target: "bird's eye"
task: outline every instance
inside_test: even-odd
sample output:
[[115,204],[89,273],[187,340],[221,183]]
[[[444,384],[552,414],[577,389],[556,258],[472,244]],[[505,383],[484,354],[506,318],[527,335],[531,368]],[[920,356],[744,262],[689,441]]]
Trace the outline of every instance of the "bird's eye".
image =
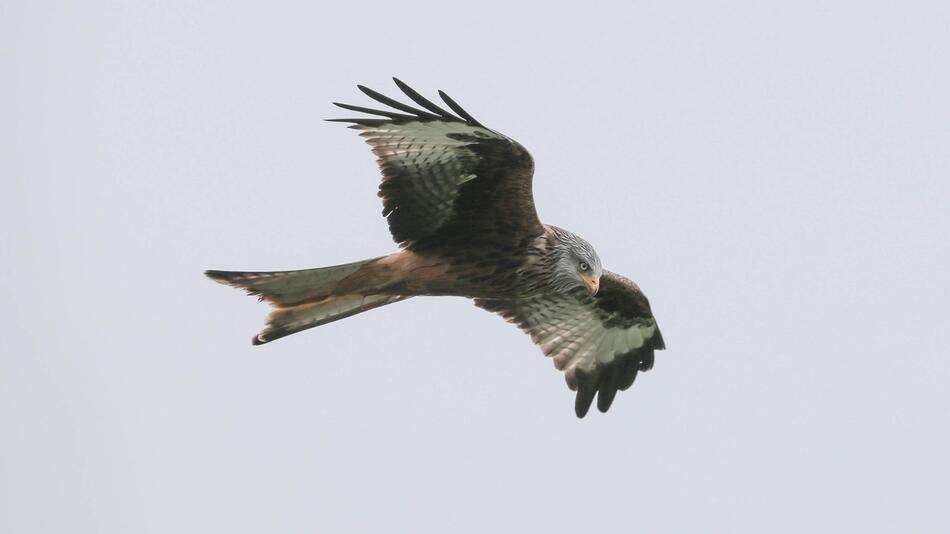
[[581,262],[579,265],[580,272],[581,271],[587,271],[590,269],[589,265],[585,262]]

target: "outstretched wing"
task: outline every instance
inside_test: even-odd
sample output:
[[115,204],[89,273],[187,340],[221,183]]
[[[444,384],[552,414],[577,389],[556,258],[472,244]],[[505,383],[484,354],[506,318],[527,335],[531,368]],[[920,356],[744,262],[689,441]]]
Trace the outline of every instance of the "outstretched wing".
[[351,123],[373,148],[383,175],[379,193],[392,236],[397,243],[414,251],[443,250],[462,244],[470,245],[488,239],[515,244],[542,234],[544,230],[536,214],[532,194],[533,161],[527,150],[514,140],[483,126],[443,92],[438,93],[457,116],[426,99],[399,80],[394,78],[398,87],[424,110],[402,103],[362,86],[357,87],[371,98],[400,112],[379,110],[336,103],[341,108],[382,117],[331,120]]
[[625,390],[633,384],[638,372],[652,369],[655,351],[664,349],[665,345],[647,299],[633,282],[606,270],[600,280],[600,289],[594,297],[583,291],[518,300],[494,300],[476,299],[476,305],[500,315],[525,331],[546,355],[553,358],[555,366],[564,372],[569,387],[576,392],[575,413],[584,418],[596,395],[598,408],[602,413],[608,410],[617,392]]

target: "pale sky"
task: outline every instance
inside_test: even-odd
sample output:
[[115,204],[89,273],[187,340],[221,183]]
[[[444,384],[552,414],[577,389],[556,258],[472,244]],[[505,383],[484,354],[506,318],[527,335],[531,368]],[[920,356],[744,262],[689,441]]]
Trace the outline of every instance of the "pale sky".
[[[510,3],[384,2],[19,2],[0,5],[0,250],[3,335],[0,341],[0,531],[53,533],[468,532],[948,532],[950,449],[950,275],[950,5],[945,2],[622,2],[519,7]],[[352,131],[321,119],[342,116],[329,102],[370,103],[354,86],[360,82],[395,97],[394,74],[430,97],[443,88],[483,123],[522,142],[536,159],[535,195],[541,219],[588,238],[608,268],[631,277],[648,294],[669,347],[605,415],[595,411],[578,421],[563,377],[521,331],[459,298],[416,298],[256,348],[249,343],[266,318],[267,306],[202,277],[203,269],[272,270],[325,266],[395,251],[376,196],[378,174],[370,150]]]

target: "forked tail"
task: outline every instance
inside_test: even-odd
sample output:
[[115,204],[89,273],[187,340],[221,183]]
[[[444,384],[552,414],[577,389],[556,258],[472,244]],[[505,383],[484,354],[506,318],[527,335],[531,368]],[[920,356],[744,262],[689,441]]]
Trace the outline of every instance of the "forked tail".
[[266,272],[236,272],[211,270],[204,272],[208,277],[220,283],[243,289],[250,295],[256,295],[270,303],[275,309],[269,317],[266,327],[252,339],[252,344],[259,345],[307,329],[325,324],[407,298],[401,295],[373,294],[370,286],[364,291],[355,290],[350,283],[346,292],[340,293],[342,283],[378,258],[341,265],[305,270]]

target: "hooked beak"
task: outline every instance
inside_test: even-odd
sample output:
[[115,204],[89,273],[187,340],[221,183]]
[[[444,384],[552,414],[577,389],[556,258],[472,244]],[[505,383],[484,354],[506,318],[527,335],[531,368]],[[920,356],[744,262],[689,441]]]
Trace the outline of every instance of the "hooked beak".
[[591,277],[581,274],[579,277],[590,292],[591,295],[596,295],[599,289],[599,278],[595,278]]

